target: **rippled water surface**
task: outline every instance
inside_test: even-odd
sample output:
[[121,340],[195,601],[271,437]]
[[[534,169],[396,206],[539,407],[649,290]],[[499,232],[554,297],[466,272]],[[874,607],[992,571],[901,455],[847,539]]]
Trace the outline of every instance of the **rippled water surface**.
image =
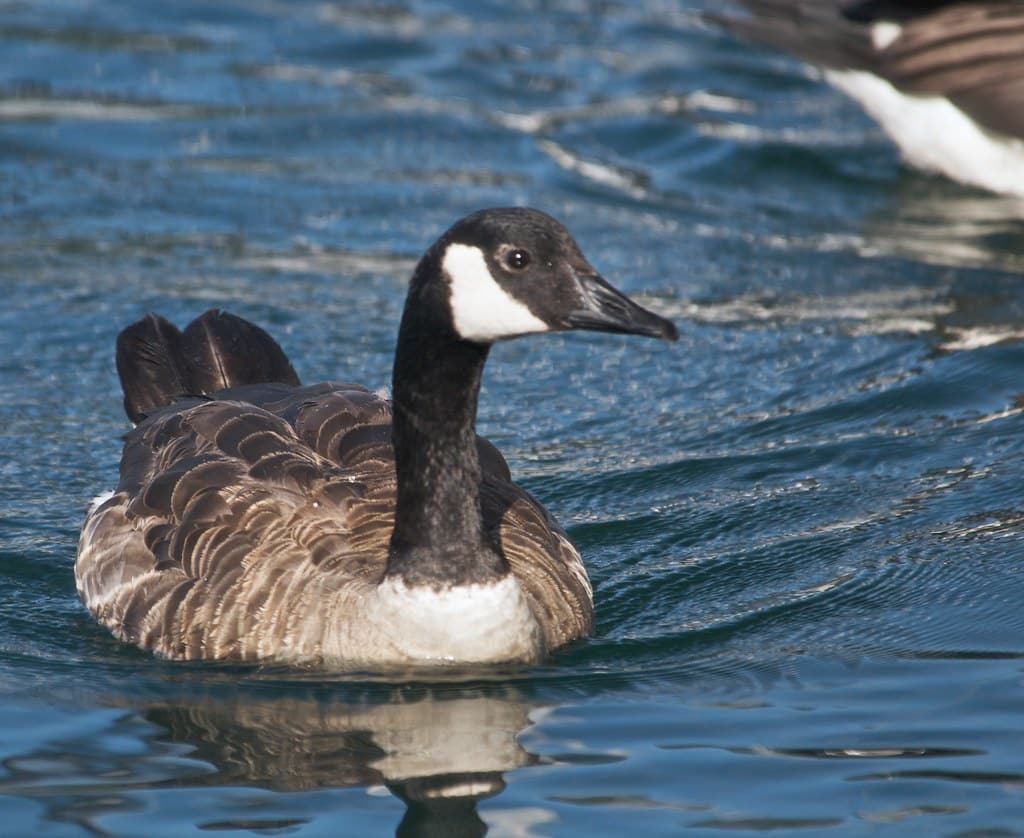
[[[1024,205],[907,170],[872,122],[800,64],[720,35],[685,1],[480,3],[462,2],[46,2],[0,2],[0,574],[0,813],[6,835],[391,834],[562,836],[773,830],[806,834],[1010,835],[1024,833],[1021,715],[1024,612]],[[220,305],[261,323],[278,337],[302,376],[386,383],[405,281],[419,252],[456,218],[483,205],[531,204],[563,218],[602,273],[680,324],[678,345],[592,334],[537,338],[496,347],[485,378],[480,425],[583,549],[595,586],[598,632],[537,668],[439,684],[395,684],[315,672],[170,664],[121,646],[93,624],[77,600],[72,573],[78,527],[90,498],[114,484],[124,421],[112,355],[117,328],[153,309],[178,322]]]

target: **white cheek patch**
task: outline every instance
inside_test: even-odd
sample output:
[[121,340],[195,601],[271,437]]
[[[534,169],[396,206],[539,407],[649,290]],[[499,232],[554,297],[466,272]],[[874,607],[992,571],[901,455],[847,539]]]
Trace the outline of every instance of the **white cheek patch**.
[[483,254],[479,248],[460,244],[447,246],[441,265],[450,282],[450,304],[453,322],[457,334],[464,339],[479,342],[488,342],[524,334],[549,331],[549,326],[537,317],[522,303],[512,297],[497,284],[489,271]]

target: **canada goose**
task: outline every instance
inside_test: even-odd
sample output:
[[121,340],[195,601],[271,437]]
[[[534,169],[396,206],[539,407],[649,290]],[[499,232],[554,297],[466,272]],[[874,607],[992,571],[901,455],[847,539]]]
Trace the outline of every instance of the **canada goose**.
[[675,325],[626,298],[597,274],[563,225],[535,209],[482,210],[458,221],[427,250],[413,273],[399,329],[390,401],[358,385],[335,383],[302,386],[282,350],[263,330],[234,316],[209,310],[181,332],[152,313],[119,334],[116,355],[128,416],[138,425],[126,438],[116,492],[96,500],[83,525],[75,570],[79,595],[96,619],[121,639],[169,658],[305,662],[345,668],[446,663],[530,662],[592,630],[592,590],[579,554],[542,505],[512,482],[503,456],[474,430],[481,374],[492,342],[530,333],[585,329],[678,339]]
[[750,13],[745,16],[715,14],[708,16],[742,37],[763,42],[823,68],[826,80],[856,100],[877,121],[913,166],[998,193],[1024,196],[1024,3],[1002,0],[846,0],[740,0]]

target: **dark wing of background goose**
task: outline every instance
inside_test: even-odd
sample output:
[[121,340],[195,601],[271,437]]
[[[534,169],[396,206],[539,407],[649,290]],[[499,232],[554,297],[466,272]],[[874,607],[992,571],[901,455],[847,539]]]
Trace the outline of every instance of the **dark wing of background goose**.
[[[828,80],[858,100],[900,147],[908,161],[923,168],[940,171],[952,178],[1000,192],[1024,195],[1024,2],[880,2],[838,3],[826,0],[742,0],[746,14],[711,14],[707,17],[742,38],[766,44],[825,69]],[[971,172],[981,158],[971,137],[948,137],[950,108],[954,109],[978,130],[980,137],[1002,145],[1021,168],[988,177]],[[909,131],[898,126],[899,114],[891,115],[877,99],[887,91],[853,83],[853,73],[867,74],[913,101],[940,105],[931,111],[904,112],[904,119],[918,121]],[[940,139],[959,143],[948,165],[931,159],[925,145]]]

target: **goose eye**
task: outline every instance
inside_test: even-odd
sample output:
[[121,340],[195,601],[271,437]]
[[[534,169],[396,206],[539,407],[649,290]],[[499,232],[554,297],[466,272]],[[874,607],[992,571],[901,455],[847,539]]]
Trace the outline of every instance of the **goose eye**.
[[529,253],[522,249],[513,249],[506,255],[505,260],[506,266],[513,270],[519,271],[524,269],[530,264],[531,258]]

